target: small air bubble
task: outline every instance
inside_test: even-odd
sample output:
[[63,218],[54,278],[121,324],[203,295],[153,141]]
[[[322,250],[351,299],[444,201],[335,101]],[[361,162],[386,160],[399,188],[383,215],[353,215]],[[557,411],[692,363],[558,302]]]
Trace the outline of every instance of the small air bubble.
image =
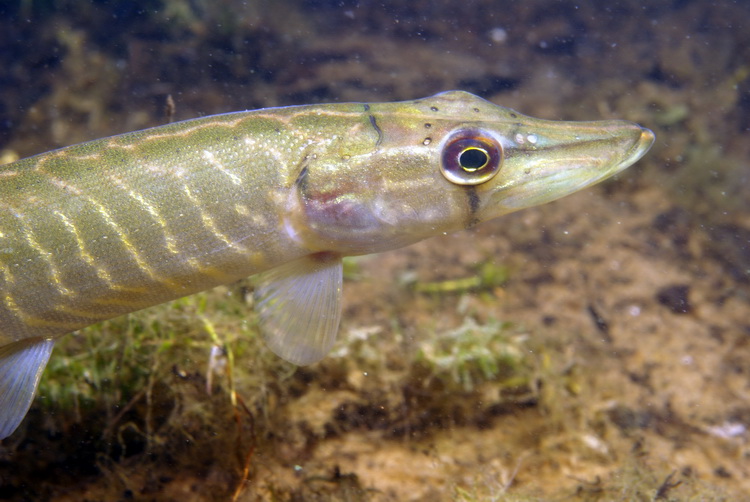
[[423,145],[429,145],[432,141],[432,139],[428,137],[423,140]]
[[497,27],[490,30],[488,35],[492,42],[499,43],[503,43],[507,41],[508,35],[506,29],[499,27]]

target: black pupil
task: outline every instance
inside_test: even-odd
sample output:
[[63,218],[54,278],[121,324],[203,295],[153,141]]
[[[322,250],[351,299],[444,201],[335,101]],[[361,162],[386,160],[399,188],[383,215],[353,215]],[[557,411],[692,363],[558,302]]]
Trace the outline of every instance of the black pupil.
[[459,156],[459,163],[462,169],[468,172],[473,172],[485,167],[489,159],[489,155],[485,150],[474,147],[465,149]]

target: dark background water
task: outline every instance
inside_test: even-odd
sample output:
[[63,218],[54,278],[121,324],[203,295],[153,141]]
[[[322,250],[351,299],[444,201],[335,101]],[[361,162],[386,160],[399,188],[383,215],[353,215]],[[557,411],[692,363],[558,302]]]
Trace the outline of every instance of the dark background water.
[[[587,455],[564,443],[587,460],[579,478],[624,481],[641,433],[660,459],[659,473],[680,472],[683,495],[701,493],[704,484],[746,494],[746,432],[726,438],[710,427],[750,425],[746,396],[749,377],[750,187],[750,2],[683,0],[656,2],[624,1],[300,1],[172,0],[124,1],[24,0],[0,4],[0,147],[8,160],[98,137],[165,123],[167,96],[175,100],[175,119],[260,107],[340,101],[385,101],[418,98],[449,89],[463,89],[530,115],[551,119],[625,118],[654,129],[658,140],[647,159],[593,196],[515,217],[477,232],[474,258],[467,258],[464,242],[443,241],[441,251],[425,246],[412,251],[437,260],[423,267],[428,278],[450,275],[448,263],[480,261],[500,249],[519,268],[505,298],[496,291],[493,302],[506,305],[493,313],[523,321],[532,331],[550,328],[549,318],[572,319],[556,328],[596,338],[603,324],[590,325],[587,312],[604,315],[612,327],[609,345],[586,347],[600,357],[616,355],[611,387],[641,389],[624,393],[602,424],[591,418],[570,434],[613,442]],[[0,448],[0,497],[63,496],[60,480],[43,489],[25,477],[44,472],[44,465],[19,468],[44,440],[44,432],[23,431],[28,438]],[[258,446],[279,470],[250,468],[251,480],[276,479],[280,501],[309,494],[278,472],[290,472],[297,456]],[[385,481],[393,472],[367,469],[354,461],[351,471],[361,479],[358,500],[405,500],[404,495]],[[536,442],[542,481],[576,496],[575,476],[553,476],[554,446]],[[589,394],[572,413],[588,417],[618,395],[608,387]],[[106,458],[106,450],[96,450],[86,459],[101,459],[86,475],[110,480],[123,465]],[[429,477],[402,482],[418,500],[430,500]],[[409,254],[390,257],[378,266],[394,276],[408,267]],[[415,311],[399,315],[424,322],[437,307],[406,302]],[[565,292],[583,288],[598,299],[566,304]],[[513,428],[477,404],[488,424],[477,429]],[[366,312],[367,292],[358,291],[352,313]],[[332,454],[317,465],[323,471],[346,463]],[[300,379],[330,378],[331,368],[323,367]],[[529,490],[535,475],[521,471],[517,484]],[[464,474],[451,471],[443,477],[460,487]],[[552,349],[552,359],[563,361],[566,347]],[[256,484],[241,496],[263,498]],[[680,457],[680,438],[695,445]],[[437,418],[433,438],[449,429]],[[627,315],[636,304],[642,313],[637,322]],[[151,499],[166,498],[167,489],[155,488]],[[344,487],[338,466],[330,482]],[[562,228],[576,236],[567,249]],[[657,491],[664,476],[642,489]],[[587,497],[597,498],[590,486],[580,482]],[[586,249],[603,251],[586,262]],[[523,457],[509,446],[508,459]],[[67,451],[48,446],[63,460]],[[363,413],[362,424],[379,418]],[[389,324],[363,316],[360,322]],[[121,493],[143,494],[130,486]],[[689,301],[689,314],[677,312]],[[466,500],[455,490],[449,498]],[[675,447],[660,450],[661,440]],[[323,444],[327,435],[312,435]],[[133,459],[129,476],[138,470]]]

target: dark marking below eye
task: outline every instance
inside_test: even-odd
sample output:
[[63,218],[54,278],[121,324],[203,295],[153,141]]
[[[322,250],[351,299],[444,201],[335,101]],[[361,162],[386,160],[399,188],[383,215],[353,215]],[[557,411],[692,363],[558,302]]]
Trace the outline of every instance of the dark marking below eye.
[[517,115],[514,113],[512,113],[509,115],[513,118],[517,118]]
[[480,203],[480,199],[478,195],[474,186],[466,186],[466,192],[468,201],[469,209],[469,213],[466,228],[474,227],[479,221],[476,215],[479,209]]
[[433,106],[429,109],[431,109],[431,111],[436,112],[440,110],[437,107]]
[[473,111],[477,113],[481,112],[480,111],[480,109],[478,108],[473,108]]

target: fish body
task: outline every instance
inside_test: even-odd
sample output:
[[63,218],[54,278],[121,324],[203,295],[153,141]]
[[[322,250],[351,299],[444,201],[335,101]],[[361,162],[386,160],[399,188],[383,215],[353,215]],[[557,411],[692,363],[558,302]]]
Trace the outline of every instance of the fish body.
[[321,360],[333,344],[341,316],[342,256],[368,254],[405,246],[431,236],[467,228],[509,212],[554,200],[611,176],[640,159],[655,139],[650,131],[626,121],[562,122],[533,119],[458,90],[423,99],[396,103],[353,103],[286,107],[216,115],[96,140],[28,158],[0,167],[0,440],[13,432],[27,411],[56,338],[85,326],[260,273],[254,301],[264,339],[275,353],[299,365]]

